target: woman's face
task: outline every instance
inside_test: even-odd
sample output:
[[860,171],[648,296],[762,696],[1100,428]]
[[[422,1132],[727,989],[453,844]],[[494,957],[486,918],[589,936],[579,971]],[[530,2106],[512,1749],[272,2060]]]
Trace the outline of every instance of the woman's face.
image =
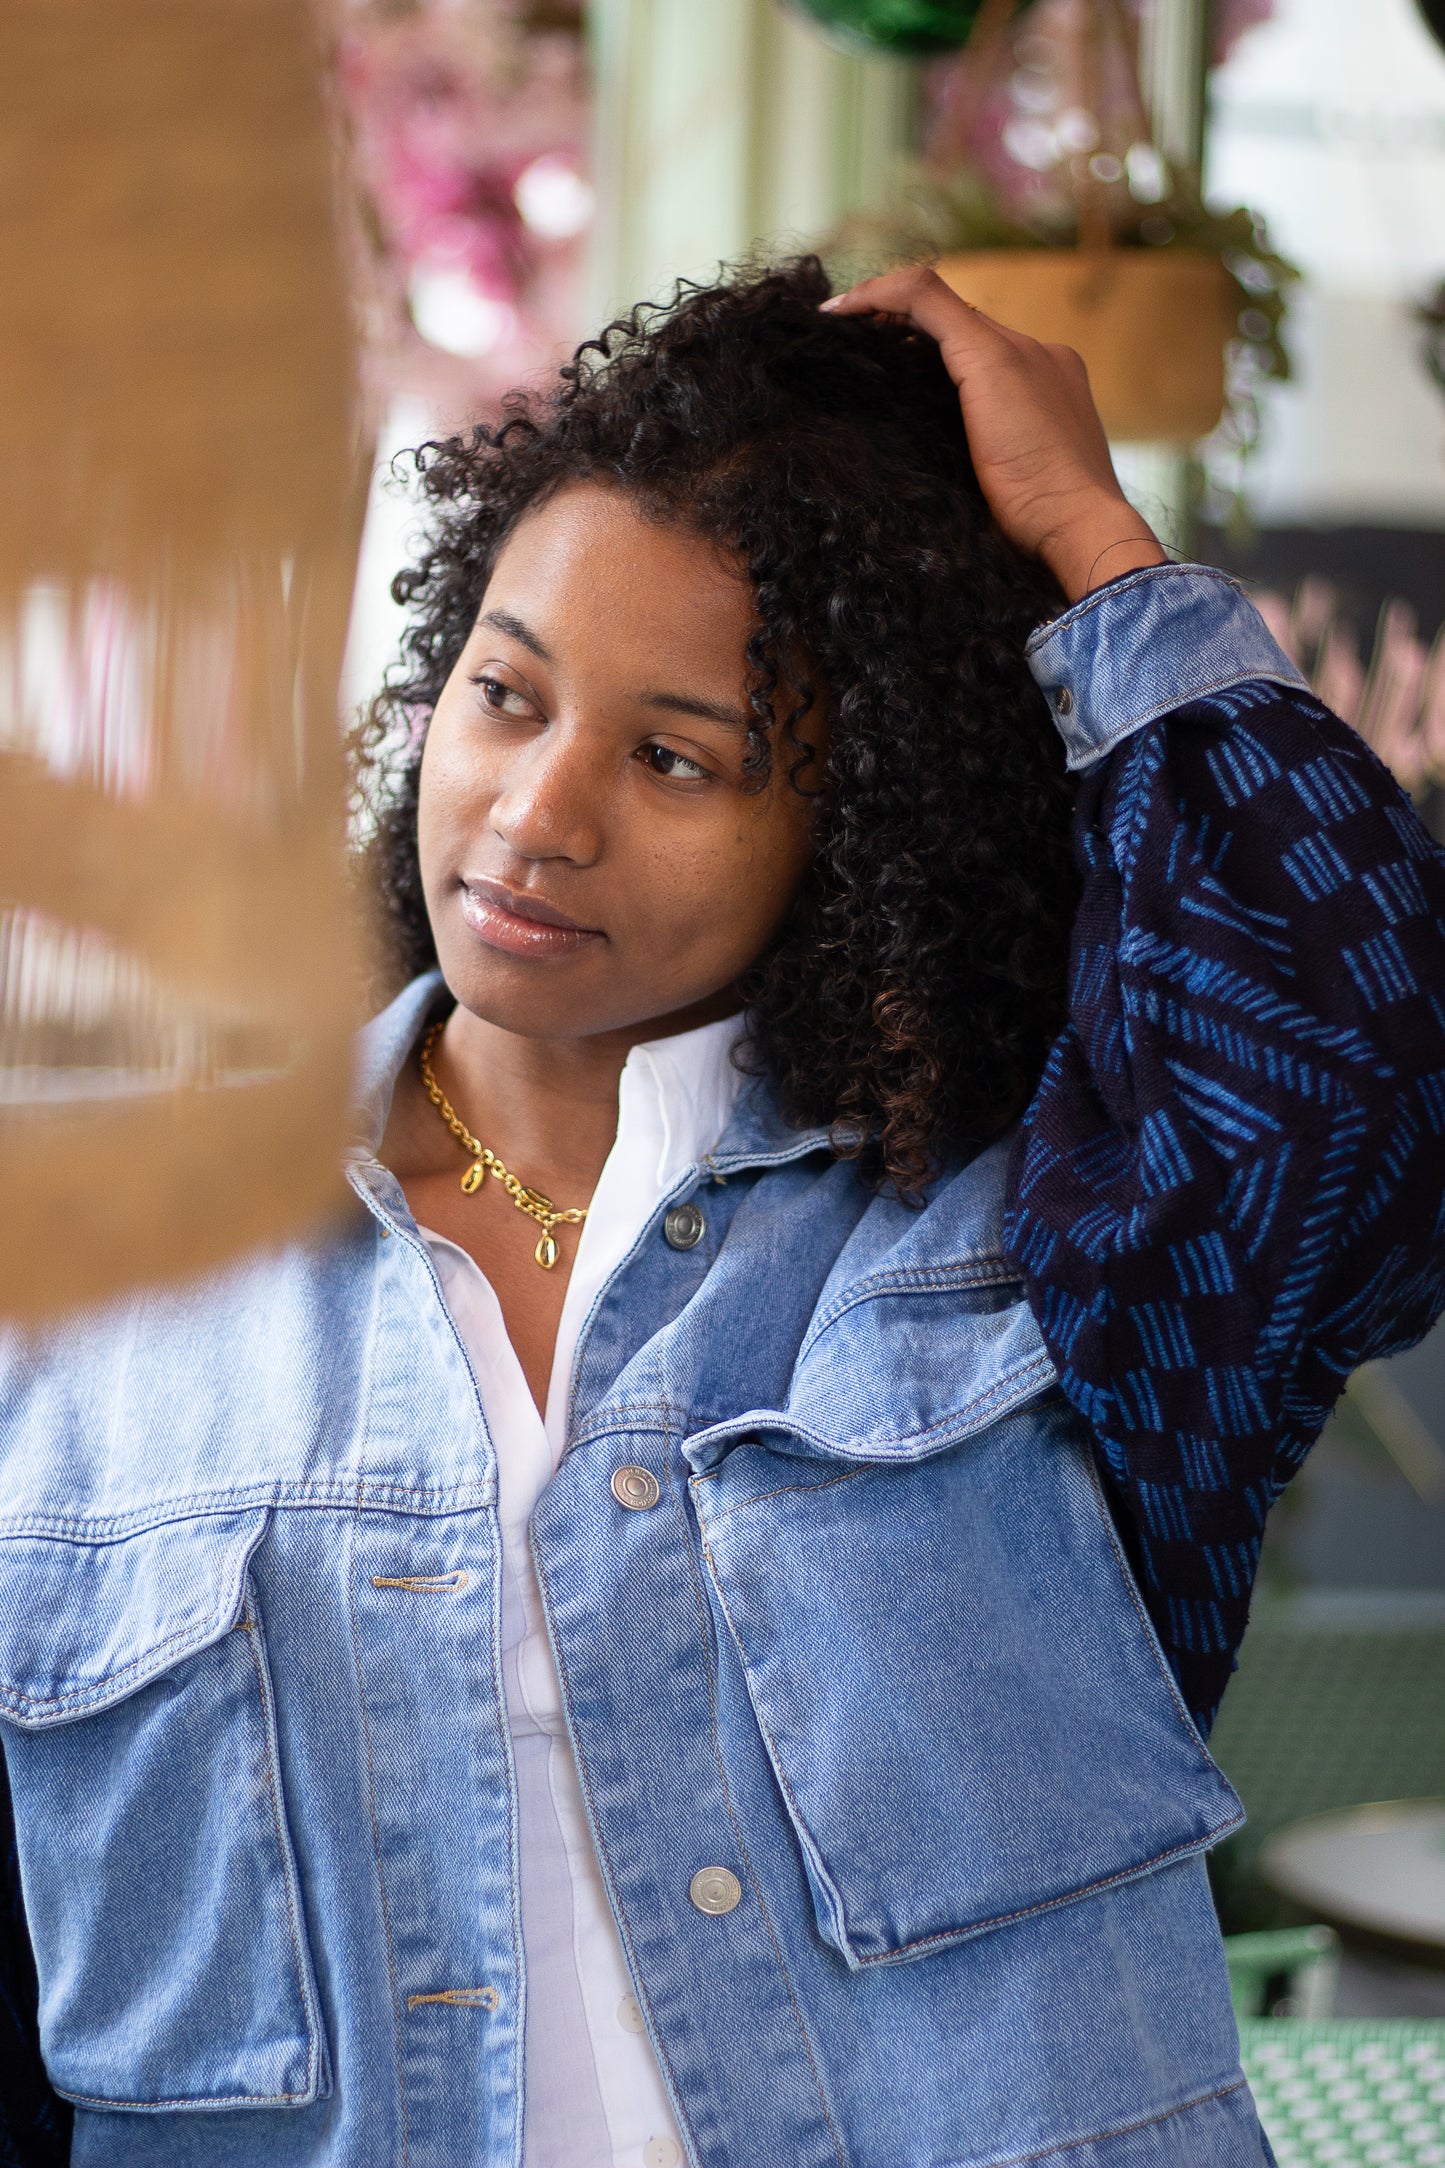
[[440,697],[428,732],[420,776],[419,847],[425,899],[444,976],[464,1009],[523,1037],[576,1038],[653,1023],[675,1029],[729,1011],[733,984],[778,928],[811,852],[811,802],[776,772],[760,793],[743,789],[748,720],[744,647],[757,619],[749,585],[704,539],[645,518],[619,489],[577,483],[525,516],[500,552],[469,640]]

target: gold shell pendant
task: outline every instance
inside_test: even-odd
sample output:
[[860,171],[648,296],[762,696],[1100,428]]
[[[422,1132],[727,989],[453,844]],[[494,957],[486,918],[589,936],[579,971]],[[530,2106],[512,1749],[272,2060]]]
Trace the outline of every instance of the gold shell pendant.
[[480,1159],[476,1159],[461,1177],[460,1186],[462,1192],[468,1195],[474,1194],[484,1180],[485,1170]]
[[550,1231],[543,1234],[539,1240],[534,1251],[535,1261],[543,1270],[551,1270],[558,1259],[558,1244]]

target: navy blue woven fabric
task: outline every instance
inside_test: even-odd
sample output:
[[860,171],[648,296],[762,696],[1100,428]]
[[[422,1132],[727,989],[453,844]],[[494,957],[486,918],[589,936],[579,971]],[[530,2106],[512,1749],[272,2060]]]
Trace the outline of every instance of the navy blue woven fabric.
[[1305,695],[1253,682],[1198,702],[1139,732],[1084,777],[1076,822],[1084,889],[1074,937],[1069,1020],[1028,1113],[1013,1165],[1006,1240],[1070,1400],[1087,1420],[1155,1627],[1199,1722],[1212,1722],[1244,1629],[1266,1513],[1313,1443],[1353,1367],[1416,1341],[1445,1304],[1445,861],[1393,779],[1352,731]]

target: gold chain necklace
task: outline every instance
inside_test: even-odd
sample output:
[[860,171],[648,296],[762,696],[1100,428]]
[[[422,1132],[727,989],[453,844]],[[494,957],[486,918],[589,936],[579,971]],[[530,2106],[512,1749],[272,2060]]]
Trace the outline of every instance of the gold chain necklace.
[[470,1196],[479,1188],[488,1172],[502,1183],[515,1206],[541,1224],[542,1232],[534,1251],[535,1262],[544,1270],[552,1270],[560,1252],[553,1230],[558,1224],[576,1225],[586,1220],[586,1208],[558,1209],[549,1197],[520,1183],[504,1164],[465,1127],[443,1092],[431,1068],[430,1055],[443,1026],[445,1019],[432,1026],[423,1040],[419,1057],[420,1073],[426,1092],[446,1125],[472,1157],[473,1163],[461,1177],[460,1188]]

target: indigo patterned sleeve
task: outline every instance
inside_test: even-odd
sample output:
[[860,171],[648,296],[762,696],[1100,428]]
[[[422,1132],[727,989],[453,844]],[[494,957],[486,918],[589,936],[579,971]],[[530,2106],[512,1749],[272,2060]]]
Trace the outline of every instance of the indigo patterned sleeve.
[[0,1752],[0,2168],[59,2168],[69,2160],[72,2111],[53,2091],[46,2078],[39,2050],[36,1973],[21,1898],[12,1815],[3,1757]]
[[1085,772],[1075,820],[1084,891],[1074,933],[1069,1016],[1021,1130],[1011,1175],[1007,1240],[1068,1397],[1085,1418],[1154,1623],[1192,1709],[1205,1728],[1213,1719],[1244,1629],[1266,1513],[1314,1441],[1353,1367],[1417,1340],[1445,1301],[1445,862],[1402,792],[1360,739],[1302,690],[1253,680],[1217,691],[1133,731]]

